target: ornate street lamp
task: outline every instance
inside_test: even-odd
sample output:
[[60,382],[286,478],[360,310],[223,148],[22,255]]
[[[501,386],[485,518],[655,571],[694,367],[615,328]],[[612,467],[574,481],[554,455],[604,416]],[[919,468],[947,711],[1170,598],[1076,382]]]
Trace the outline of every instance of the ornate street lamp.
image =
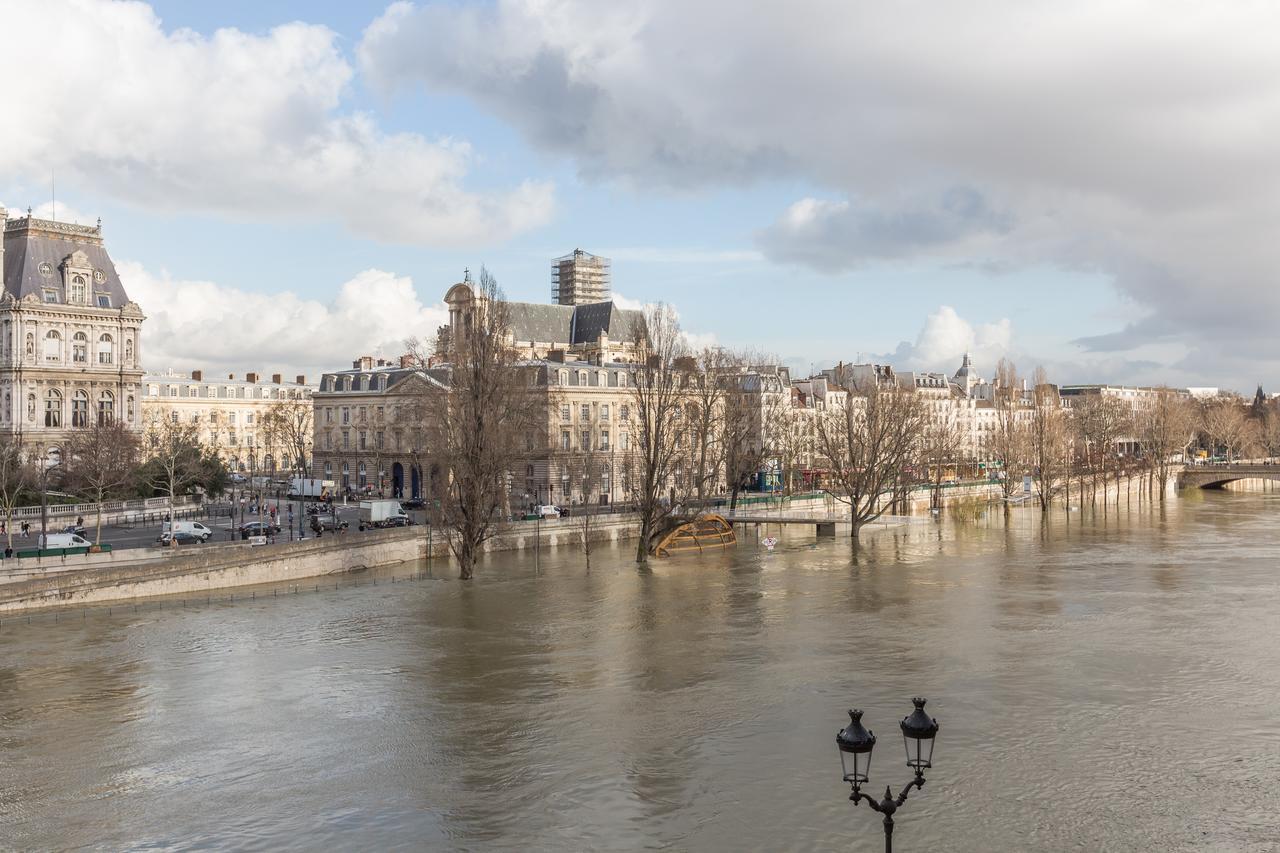
[[862,710],[849,710],[850,723],[836,738],[842,764],[843,780],[851,784],[852,791],[849,798],[856,804],[864,801],[875,811],[884,814],[885,852],[892,853],[893,815],[905,802],[912,788],[922,788],[926,781],[923,774],[924,769],[930,768],[934,743],[939,728],[936,720],[929,717],[924,711],[926,698],[913,698],[914,711],[900,722],[907,755],[907,766],[914,770],[915,778],[905,786],[896,798],[892,794],[891,788],[887,785],[883,800],[877,802],[874,797],[861,792],[860,786],[869,781],[869,770],[872,752],[876,742],[874,734],[863,727],[861,722]]

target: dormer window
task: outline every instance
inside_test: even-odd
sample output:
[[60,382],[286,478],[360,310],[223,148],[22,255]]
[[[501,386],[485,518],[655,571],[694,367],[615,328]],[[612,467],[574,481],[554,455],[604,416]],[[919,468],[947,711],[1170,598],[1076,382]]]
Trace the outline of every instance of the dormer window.
[[57,291],[50,288],[46,288],[42,291],[44,303],[56,303],[59,301]]
[[77,274],[73,274],[68,285],[68,302],[72,304],[85,304],[87,296],[87,280],[83,275]]
[[110,295],[103,293],[96,293],[96,299],[97,307],[102,308],[110,308],[111,304]]

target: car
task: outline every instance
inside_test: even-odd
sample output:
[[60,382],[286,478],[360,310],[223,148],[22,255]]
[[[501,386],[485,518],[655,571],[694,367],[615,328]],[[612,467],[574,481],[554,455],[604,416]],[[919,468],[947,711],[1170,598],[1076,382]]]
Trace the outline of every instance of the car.
[[71,534],[87,539],[85,526],[81,524],[68,524],[59,531],[60,533]]
[[348,522],[339,518],[326,514],[311,517],[310,525],[311,529],[315,532],[345,530],[349,527]]
[[199,544],[206,541],[206,537],[190,530],[183,529],[179,529],[173,533],[166,532],[161,534],[157,541],[163,548],[174,543],[180,544]]
[[241,539],[248,539],[253,536],[267,536],[276,534],[281,531],[281,527],[277,524],[267,521],[251,521],[243,524],[238,528]]
[[401,506],[405,509],[421,509],[425,508],[425,501],[421,498],[411,498],[407,499],[401,500]]
[[552,505],[542,505],[534,507],[533,514],[545,518],[557,518],[562,516],[562,510],[558,506]]
[[[213,532],[210,528],[198,521],[178,520],[171,523],[167,521],[162,523],[161,531],[162,535],[168,533],[172,527],[174,531],[191,535],[196,537],[203,541],[207,541],[212,538]],[[180,544],[183,539],[179,539]]]
[[414,523],[412,519],[405,516],[392,516],[384,521],[381,526],[386,527],[401,527],[413,525]]

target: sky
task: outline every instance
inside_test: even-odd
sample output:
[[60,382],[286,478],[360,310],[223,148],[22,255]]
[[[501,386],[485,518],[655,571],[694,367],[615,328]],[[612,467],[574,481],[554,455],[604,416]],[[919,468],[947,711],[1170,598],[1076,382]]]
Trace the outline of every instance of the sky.
[[744,5],[716,0],[441,2],[109,2],[105,0],[4,0],[0,5],[0,47],[12,83],[0,104],[0,204],[68,221],[102,221],[106,242],[131,296],[147,314],[141,352],[146,368],[319,375],[364,354],[395,357],[408,337],[430,337],[445,317],[441,296],[468,269],[489,268],[510,299],[549,302],[551,259],[578,248],[613,258],[613,289],[625,303],[670,302],[693,340],[766,353],[803,372],[844,359],[953,373],[967,350],[982,374],[1006,356],[1027,376],[1039,365],[1058,383],[1113,382],[1279,389],[1280,243],[1273,234],[1280,212],[1280,11],[1266,3],[992,0],[957,3],[802,0]]

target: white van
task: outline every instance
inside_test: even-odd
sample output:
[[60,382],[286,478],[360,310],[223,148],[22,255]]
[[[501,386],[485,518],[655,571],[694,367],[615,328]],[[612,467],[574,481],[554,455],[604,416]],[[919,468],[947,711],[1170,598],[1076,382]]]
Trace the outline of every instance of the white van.
[[[213,531],[199,522],[187,520],[177,520],[173,522],[173,528],[179,533],[184,533],[199,538],[202,542],[207,541],[213,536]],[[166,521],[162,525],[161,535],[170,533],[170,523]]]
[[91,547],[92,543],[76,534],[64,533],[50,533],[44,536],[39,548],[44,549],[57,549]]
[[534,514],[546,518],[558,518],[562,515],[559,507],[554,505],[542,505],[534,507]]

